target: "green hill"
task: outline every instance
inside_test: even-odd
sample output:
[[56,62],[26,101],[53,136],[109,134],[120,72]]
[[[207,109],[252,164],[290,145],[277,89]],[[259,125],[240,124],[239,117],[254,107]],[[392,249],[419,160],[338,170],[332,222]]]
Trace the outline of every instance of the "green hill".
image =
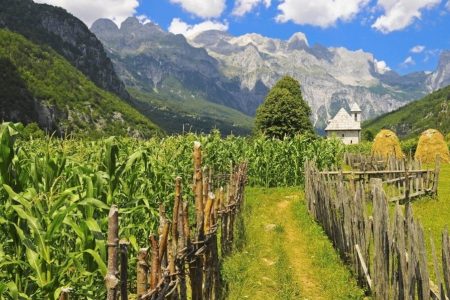
[[38,123],[40,127],[50,132],[55,132],[60,136],[71,134],[81,135],[94,137],[104,135],[127,135],[139,137],[147,137],[162,133],[160,129],[136,110],[116,96],[99,88],[66,60],[49,47],[36,45],[20,35],[6,30],[0,30],[0,95],[0,121],[10,121],[27,123],[34,122]]
[[168,133],[179,133],[183,131],[198,132],[209,132],[213,129],[218,129],[222,134],[227,135],[231,133],[238,135],[250,135],[253,127],[253,118],[243,113],[231,108],[204,100],[200,98],[183,99],[182,97],[176,98],[170,95],[165,96],[160,94],[151,93],[135,89],[129,89],[130,93],[136,100],[134,105],[146,116],[152,120]]
[[390,129],[396,132],[400,138],[405,138],[416,137],[422,132],[427,129],[432,128],[438,129],[445,134],[450,132],[450,85],[430,94],[419,100],[411,103],[397,110],[368,121],[363,124],[363,132],[370,131],[375,134],[380,130],[384,128]]

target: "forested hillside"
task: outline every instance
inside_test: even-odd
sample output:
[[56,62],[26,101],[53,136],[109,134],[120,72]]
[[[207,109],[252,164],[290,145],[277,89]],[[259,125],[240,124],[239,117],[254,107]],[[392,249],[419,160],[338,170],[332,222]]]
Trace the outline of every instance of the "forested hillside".
[[420,100],[411,103],[397,110],[367,122],[363,126],[363,131],[370,131],[374,134],[384,127],[394,131],[402,138],[416,137],[425,130],[430,128],[434,128],[446,133],[450,131],[450,113],[449,109],[450,97],[450,85],[426,96]]
[[160,133],[160,129],[137,111],[116,96],[99,88],[84,75],[63,58],[50,48],[36,45],[17,33],[13,33],[7,30],[0,30],[0,67],[2,71],[0,75],[0,120],[26,123],[37,122],[40,127],[61,136],[68,134],[74,134],[94,137],[104,135],[129,135],[137,137],[148,137]]

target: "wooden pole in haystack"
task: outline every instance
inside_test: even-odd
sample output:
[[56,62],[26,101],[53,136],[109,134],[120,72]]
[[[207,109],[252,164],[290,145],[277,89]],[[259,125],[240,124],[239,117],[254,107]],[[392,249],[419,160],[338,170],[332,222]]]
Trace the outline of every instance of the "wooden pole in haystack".
[[116,205],[112,205],[108,217],[108,234],[107,238],[108,254],[108,271],[105,280],[107,291],[107,300],[117,300],[117,294],[119,281],[117,277],[118,273],[117,263],[118,257],[118,249],[119,243],[118,232],[119,228],[118,213],[118,208]]

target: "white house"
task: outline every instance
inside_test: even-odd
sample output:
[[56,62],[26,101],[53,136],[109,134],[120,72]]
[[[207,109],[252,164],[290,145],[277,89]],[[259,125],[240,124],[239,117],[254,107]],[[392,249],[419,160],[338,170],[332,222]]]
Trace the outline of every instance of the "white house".
[[346,144],[358,144],[361,139],[361,108],[355,103],[350,106],[351,111],[350,115],[344,108],[341,108],[334,118],[328,121],[328,125],[325,129],[328,137],[335,136],[339,138]]

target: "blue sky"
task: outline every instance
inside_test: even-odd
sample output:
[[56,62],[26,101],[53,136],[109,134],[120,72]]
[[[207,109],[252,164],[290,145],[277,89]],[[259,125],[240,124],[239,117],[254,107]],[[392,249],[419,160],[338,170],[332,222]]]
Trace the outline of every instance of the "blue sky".
[[163,29],[187,35],[210,28],[226,30],[235,36],[253,32],[274,38],[287,39],[295,32],[304,32],[311,46],[316,43],[331,47],[343,47],[353,50],[362,49],[373,54],[377,60],[384,61],[389,68],[403,74],[415,71],[435,70],[440,51],[450,48],[450,0],[267,0],[76,0],[34,0],[38,2],[44,2],[64,7],[89,25],[96,19],[102,17],[113,18],[118,24],[129,15],[141,16],[142,20],[150,20],[160,25]]

